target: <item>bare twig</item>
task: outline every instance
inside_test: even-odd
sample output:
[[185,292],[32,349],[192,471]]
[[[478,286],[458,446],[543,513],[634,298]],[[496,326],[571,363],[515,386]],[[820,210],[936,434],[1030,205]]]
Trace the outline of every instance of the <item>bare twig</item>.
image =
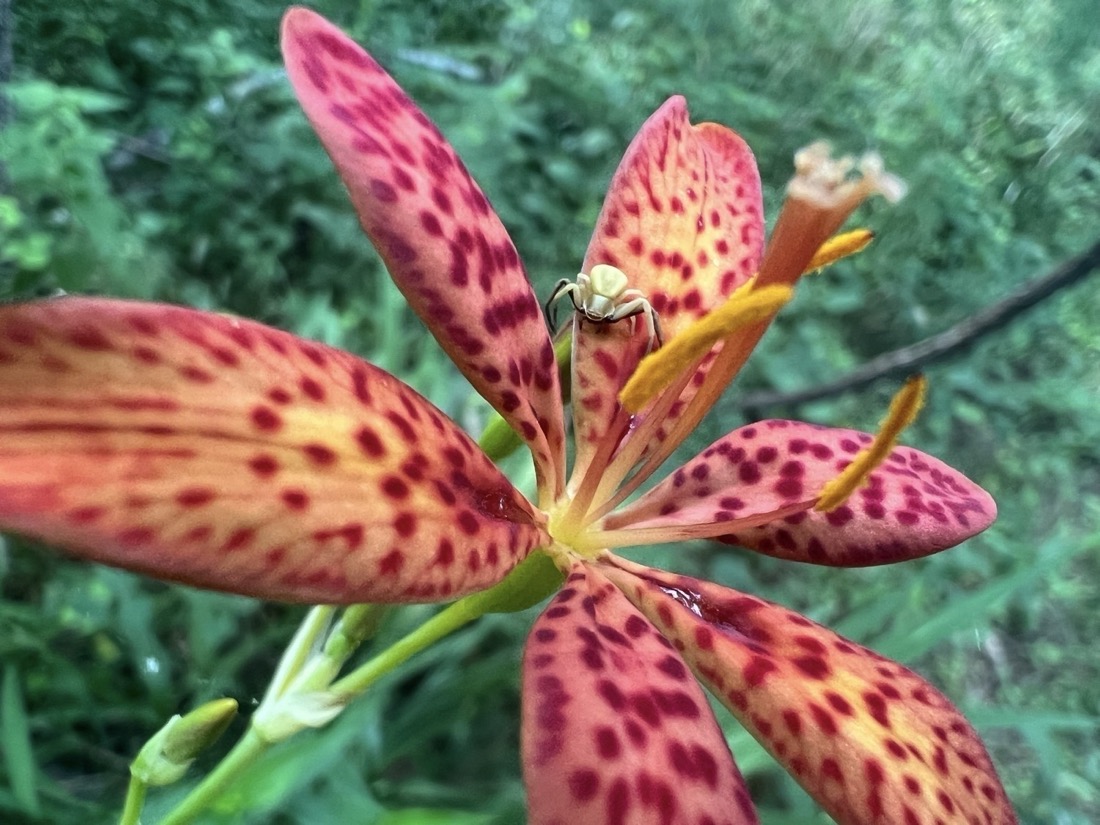
[[735,405],[756,417],[763,408],[791,406],[817,400],[866,386],[881,378],[902,376],[918,371],[927,364],[949,357],[972,345],[980,338],[1008,325],[1015,317],[1063,289],[1075,283],[1100,267],[1100,240],[1086,251],[1064,262],[1043,276],[1025,283],[1003,299],[986,307],[942,332],[911,345],[879,355],[848,374],[836,380],[794,392],[754,392],[735,400]]

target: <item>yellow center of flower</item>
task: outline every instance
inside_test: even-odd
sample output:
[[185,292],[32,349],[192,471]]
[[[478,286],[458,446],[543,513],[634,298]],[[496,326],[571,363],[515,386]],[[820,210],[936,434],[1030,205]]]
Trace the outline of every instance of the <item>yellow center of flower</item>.
[[572,500],[565,496],[555,507],[550,510],[547,529],[554,542],[547,552],[563,570],[567,570],[573,558],[578,556],[589,560],[594,559],[607,548],[599,538],[602,532],[599,523],[586,525],[583,518],[578,518],[574,510],[570,507]]

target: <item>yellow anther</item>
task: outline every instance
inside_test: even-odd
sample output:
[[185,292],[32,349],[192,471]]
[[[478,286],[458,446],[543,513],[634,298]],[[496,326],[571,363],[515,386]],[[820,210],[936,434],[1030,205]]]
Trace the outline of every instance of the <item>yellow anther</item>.
[[792,296],[792,288],[782,285],[751,289],[746,285],[739,289],[719,307],[690,325],[657,351],[644,358],[619,395],[620,401],[629,412],[637,412],[656,396],[670,385],[688,368],[707,353],[714,344],[742,327],[764,320],[777,312]]
[[853,492],[863,484],[871,472],[887,458],[901,432],[912,423],[923,405],[927,382],[923,376],[918,375],[910,378],[894,397],[884,420],[872,443],[857,454],[849,465],[837,476],[824,485],[815,507],[816,511],[827,512],[841,506]]
[[870,230],[862,228],[835,235],[822,244],[806,267],[805,274],[811,273],[844,258],[859,252],[868,246],[874,238],[874,233]]

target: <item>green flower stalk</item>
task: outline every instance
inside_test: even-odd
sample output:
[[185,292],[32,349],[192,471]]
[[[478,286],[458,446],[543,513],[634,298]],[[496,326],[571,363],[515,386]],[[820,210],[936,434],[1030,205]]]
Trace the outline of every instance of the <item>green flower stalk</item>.
[[131,777],[120,825],[132,825],[136,824],[148,788],[172,784],[182,779],[197,756],[215,743],[225,731],[237,713],[238,705],[235,699],[223,698],[208,702],[183,715],[175,715],[146,742],[133,761],[130,768]]

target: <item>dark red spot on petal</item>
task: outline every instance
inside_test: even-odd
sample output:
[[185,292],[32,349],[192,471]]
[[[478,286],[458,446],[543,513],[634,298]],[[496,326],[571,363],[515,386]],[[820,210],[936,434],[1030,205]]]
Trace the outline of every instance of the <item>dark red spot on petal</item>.
[[600,782],[599,775],[592,769],[580,769],[573,772],[567,780],[570,792],[578,802],[586,802],[591,800],[598,794]]
[[332,449],[325,445],[317,443],[303,445],[302,449],[306,456],[314,463],[320,466],[328,466],[334,464],[337,459],[337,455]]
[[300,387],[303,393],[312,400],[320,402],[324,400],[325,396],[325,391],[321,384],[315,380],[309,377],[303,377],[300,382]]
[[379,572],[384,575],[395,575],[399,573],[403,566],[404,562],[404,555],[399,549],[393,549],[379,560]]
[[211,488],[203,487],[193,487],[182,490],[177,494],[176,499],[177,503],[185,507],[194,507],[201,506],[210,502],[215,498],[215,492]]
[[398,477],[391,475],[383,479],[380,486],[383,492],[388,496],[395,499],[403,499],[408,497],[410,491],[408,486],[405,481]]
[[277,460],[273,456],[266,454],[259,454],[250,459],[249,464],[250,469],[258,475],[262,477],[269,477],[278,471],[279,467]]
[[256,428],[269,432],[277,431],[282,425],[282,419],[275,411],[268,407],[260,405],[253,408],[251,415],[251,419]]
[[372,458],[381,458],[385,453],[385,448],[381,439],[375,431],[369,427],[363,426],[356,432],[355,437],[357,442],[365,454]]
[[307,508],[309,503],[309,498],[306,492],[300,489],[294,488],[289,488],[282,491],[280,498],[289,509],[301,511]]

